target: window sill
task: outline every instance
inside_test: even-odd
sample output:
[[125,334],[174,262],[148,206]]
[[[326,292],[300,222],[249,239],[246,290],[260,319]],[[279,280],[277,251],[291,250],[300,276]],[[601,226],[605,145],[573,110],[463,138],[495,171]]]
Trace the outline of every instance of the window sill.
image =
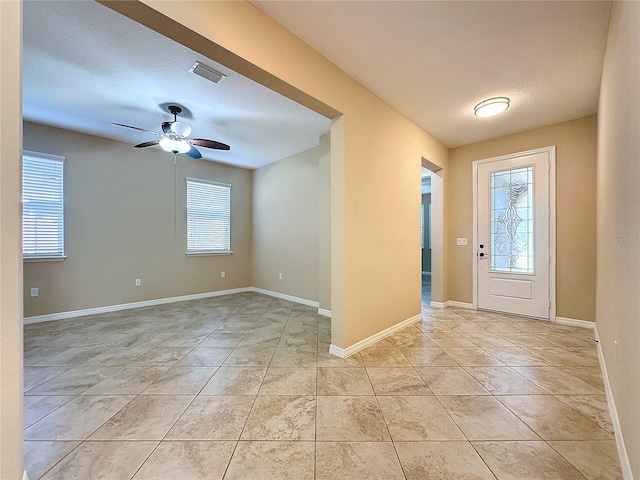
[[23,258],[23,262],[25,263],[46,262],[60,262],[66,259],[68,257],[64,256],[58,256],[54,257],[33,257]]
[[211,256],[228,255],[232,255],[234,251],[204,251],[202,252],[186,252],[187,257],[188,256]]

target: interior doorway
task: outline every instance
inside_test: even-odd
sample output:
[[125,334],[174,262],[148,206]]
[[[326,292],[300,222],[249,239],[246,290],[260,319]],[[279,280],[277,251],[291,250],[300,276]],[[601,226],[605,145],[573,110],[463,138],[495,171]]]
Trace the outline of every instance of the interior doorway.
[[421,274],[422,278],[421,291],[422,306],[429,306],[431,302],[432,254],[431,196],[431,172],[422,166],[421,185]]

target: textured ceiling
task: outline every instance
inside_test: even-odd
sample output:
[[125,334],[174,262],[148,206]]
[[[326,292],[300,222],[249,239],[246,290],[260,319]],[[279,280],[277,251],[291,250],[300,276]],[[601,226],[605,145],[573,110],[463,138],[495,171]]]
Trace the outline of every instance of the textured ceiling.
[[[499,2],[421,1],[256,1],[252,3],[322,54],[388,103],[450,148],[585,116],[596,113],[600,81],[611,2],[585,1],[503,1]],[[508,96],[512,105],[504,115],[482,119],[474,116],[473,107],[481,101],[494,96]]]
[[[156,139],[153,135],[111,125],[116,122],[159,131],[161,122],[173,119],[162,106],[175,102],[187,110],[182,120],[192,126],[192,137],[213,139],[230,145],[232,149],[228,152],[199,148],[204,158],[247,168],[256,168],[289,156],[317,145],[319,136],[330,130],[330,121],[306,108],[124,17],[93,1],[25,1],[24,6],[24,81],[24,119],[134,144]],[[196,59],[227,75],[217,86],[188,72]]]

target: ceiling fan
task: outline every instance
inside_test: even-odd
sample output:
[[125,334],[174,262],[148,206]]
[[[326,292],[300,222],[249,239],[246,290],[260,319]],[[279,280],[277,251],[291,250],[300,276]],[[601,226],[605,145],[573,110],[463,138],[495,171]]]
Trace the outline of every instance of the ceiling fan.
[[114,125],[143,131],[161,137],[158,139],[138,144],[133,147],[138,148],[143,148],[158,145],[166,151],[176,154],[180,153],[184,154],[193,159],[198,159],[202,158],[201,153],[194,147],[197,146],[221,150],[230,150],[230,146],[216,141],[204,139],[190,139],[188,138],[191,133],[191,127],[185,123],[177,121],[177,116],[182,113],[182,108],[176,105],[168,105],[169,112],[174,115],[174,121],[166,121],[161,124],[162,133],[138,127],[117,123],[111,123]]

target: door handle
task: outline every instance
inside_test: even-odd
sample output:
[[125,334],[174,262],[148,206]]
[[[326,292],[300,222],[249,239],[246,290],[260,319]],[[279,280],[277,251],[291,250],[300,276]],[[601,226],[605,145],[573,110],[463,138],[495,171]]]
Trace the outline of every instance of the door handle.
[[487,254],[486,256],[485,253],[481,252],[479,254],[478,252],[478,257],[482,258],[480,259],[487,258],[488,258]]

